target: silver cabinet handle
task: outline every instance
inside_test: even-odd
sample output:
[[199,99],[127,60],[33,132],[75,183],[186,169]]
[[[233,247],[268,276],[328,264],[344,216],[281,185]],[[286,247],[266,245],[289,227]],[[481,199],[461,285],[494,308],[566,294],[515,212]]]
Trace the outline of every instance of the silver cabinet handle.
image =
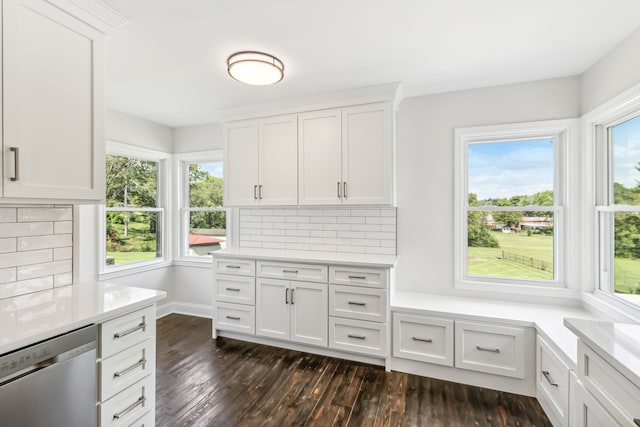
[[634,418],[634,423],[638,426],[640,427],[640,418]]
[[232,265],[226,265],[226,268],[231,269],[240,269],[241,267],[242,266]]
[[361,335],[356,335],[348,334],[348,337],[351,338],[355,339],[364,340],[366,339],[366,337]]
[[366,279],[366,276],[361,276],[349,275],[348,278],[351,279]]
[[113,373],[114,378],[120,377],[134,370],[139,367],[144,367],[147,361],[144,357],[141,359],[136,363],[127,368],[126,368],[121,371],[117,371]]
[[142,323],[135,327],[120,333],[121,332],[118,332],[114,333],[114,339],[118,339],[140,330],[141,330],[145,331],[147,326],[147,325],[143,318]]
[[559,385],[553,379],[549,371],[547,371],[543,370],[542,373],[547,380],[551,386],[558,387]]
[[255,185],[254,186],[253,190],[254,200],[257,200],[258,199],[257,194],[257,187],[259,186]]
[[226,289],[225,287],[225,290],[235,292],[240,292],[240,288],[231,288],[227,287]]
[[294,305],[295,301],[294,303],[294,295],[295,289],[291,289],[291,305]]
[[341,195],[341,187],[340,182],[337,182],[337,197],[339,198],[343,197]]
[[10,147],[9,150],[13,153],[14,157],[14,173],[12,177],[10,177],[10,181],[18,181],[19,177],[19,147]]
[[264,198],[262,196],[262,189],[263,185],[261,184],[259,185],[258,186],[258,198],[260,199]]
[[229,315],[225,316],[227,319],[234,320],[239,320],[242,318],[235,316],[230,316]]
[[143,395],[138,398],[136,402],[126,408],[122,411],[114,414],[112,419],[119,419],[135,409],[137,407],[144,404],[146,400],[146,399]]
[[433,339],[427,338],[423,338],[415,337],[415,336],[411,338],[415,341],[417,341],[429,343],[433,342]]
[[349,305],[364,306],[367,304],[363,302],[349,301],[348,302]]
[[347,198],[347,183],[345,182],[343,182],[343,189],[344,187],[343,193],[343,197],[346,198]]
[[500,353],[500,350],[496,348],[489,348],[478,346],[476,346],[477,350],[482,351],[497,353]]
[[297,274],[298,272],[298,270],[289,270],[283,269],[282,272],[284,273],[288,273]]
[[286,290],[285,288],[285,304],[289,304],[288,297],[289,291],[288,287]]

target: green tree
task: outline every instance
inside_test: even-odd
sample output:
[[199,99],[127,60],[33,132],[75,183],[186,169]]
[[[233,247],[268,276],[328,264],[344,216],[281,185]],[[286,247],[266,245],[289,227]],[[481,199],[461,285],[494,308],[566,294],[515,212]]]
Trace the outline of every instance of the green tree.
[[470,211],[468,215],[467,234],[469,247],[489,247],[496,248],[500,246],[497,240],[492,234],[486,222],[486,212]]
[[[223,203],[223,179],[210,175],[208,171],[201,169],[199,165],[192,163],[189,167],[189,201],[190,207],[220,207]],[[217,211],[213,212],[191,212],[190,223],[192,228],[223,229],[226,227],[226,213],[222,211]]]

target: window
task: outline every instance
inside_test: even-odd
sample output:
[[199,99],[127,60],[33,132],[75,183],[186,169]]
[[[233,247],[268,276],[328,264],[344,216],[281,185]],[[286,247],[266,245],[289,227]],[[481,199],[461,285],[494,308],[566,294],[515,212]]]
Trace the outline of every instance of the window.
[[164,212],[161,194],[163,160],[144,158],[132,155],[113,153],[106,156],[106,193],[104,233],[105,238],[103,271],[113,270],[123,266],[138,265],[163,258],[164,220]]
[[599,238],[600,258],[600,289],[633,304],[640,306],[640,111],[633,115],[597,128],[597,132],[600,136],[600,159],[606,159],[599,172],[599,187],[596,210],[600,228]]
[[182,160],[181,165],[181,170],[183,185],[182,232],[182,245],[181,252],[183,257],[199,257],[208,256],[208,252],[225,249],[227,239],[227,210],[222,208],[223,200],[223,165],[220,153],[203,153],[199,155],[189,155],[191,159],[201,157],[197,160]]
[[456,129],[456,287],[489,289],[489,285],[563,285],[563,262],[564,232],[562,227],[564,198],[563,179],[563,161],[569,122],[555,121],[528,124]]

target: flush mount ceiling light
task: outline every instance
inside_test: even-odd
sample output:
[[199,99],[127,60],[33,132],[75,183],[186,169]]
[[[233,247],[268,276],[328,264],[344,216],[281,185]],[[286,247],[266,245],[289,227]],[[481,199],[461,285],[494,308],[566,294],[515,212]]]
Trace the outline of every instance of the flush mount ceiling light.
[[282,62],[274,56],[264,53],[252,51],[243,51],[232,54],[227,60],[227,69],[230,76],[240,82],[252,85],[269,85],[274,84],[282,80],[284,76],[284,66]]

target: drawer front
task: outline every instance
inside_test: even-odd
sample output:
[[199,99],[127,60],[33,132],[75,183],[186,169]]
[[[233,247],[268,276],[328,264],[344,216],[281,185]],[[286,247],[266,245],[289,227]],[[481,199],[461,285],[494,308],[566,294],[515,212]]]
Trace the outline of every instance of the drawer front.
[[333,316],[380,322],[386,322],[388,302],[387,291],[380,289],[362,288],[347,286],[329,285],[329,315]]
[[99,418],[101,427],[110,426],[130,426],[134,422],[142,417],[148,411],[155,412],[155,375],[150,375],[141,381],[136,383],[110,399],[103,403],[98,405]]
[[155,425],[155,411],[149,411],[139,419],[130,424],[129,427],[154,427]]
[[257,261],[257,276],[261,277],[316,282],[322,282],[326,283],[328,280],[328,267],[325,265],[301,264],[273,262],[261,261]]
[[213,256],[214,270],[216,273],[231,274],[250,276],[255,276],[255,261],[253,260],[229,258],[220,258]]
[[575,415],[575,419],[571,421],[571,425],[575,427],[613,427],[628,426],[630,427],[634,424],[619,424],[599,402],[584,388],[582,384],[578,383],[575,388]]
[[334,284],[370,287],[387,288],[388,286],[389,269],[383,269],[365,268],[347,267],[331,266],[329,269],[329,281]]
[[255,304],[255,277],[221,274],[216,274],[214,281],[215,283],[216,301],[251,305]]
[[255,307],[251,306],[225,303],[216,303],[215,324],[216,329],[221,330],[225,330],[251,334],[255,334]]
[[110,356],[136,344],[155,336],[156,322],[156,313],[155,306],[151,306],[141,310],[110,320],[100,325],[100,347],[99,351],[100,357],[105,358]]
[[387,352],[386,343],[387,329],[387,325],[378,323],[329,317],[329,347],[332,348],[375,356],[385,356]]
[[393,314],[393,355],[402,358],[448,366],[454,366],[454,320],[410,315],[398,313]]
[[587,346],[580,342],[578,352],[579,371],[585,386],[605,407],[610,408],[613,415],[617,418],[619,423],[623,425],[627,424],[632,425],[634,419],[640,419],[640,389]]
[[456,321],[455,326],[455,367],[517,378],[524,378],[524,329],[522,328]]
[[570,368],[559,357],[543,338],[537,335],[536,380],[536,394],[538,399],[545,410],[552,413],[552,417],[556,419],[555,425],[559,425],[564,427],[568,427],[569,395],[569,382]]
[[106,401],[112,396],[130,386],[148,375],[155,375],[155,367],[156,363],[155,352],[155,339],[151,338],[122,352],[104,359],[99,363],[100,375],[99,400]]

